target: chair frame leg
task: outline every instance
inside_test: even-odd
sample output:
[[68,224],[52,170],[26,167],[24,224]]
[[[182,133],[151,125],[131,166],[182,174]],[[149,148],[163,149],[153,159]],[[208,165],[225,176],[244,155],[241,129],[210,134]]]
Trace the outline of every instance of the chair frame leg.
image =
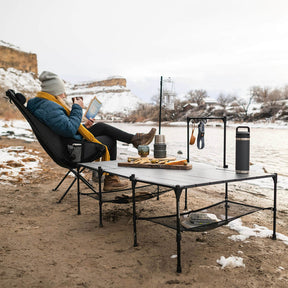
[[73,180],[65,192],[58,201],[57,203],[61,203],[62,201],[70,190],[76,181],[78,177],[74,179]]
[[80,190],[80,169],[81,168],[77,167],[77,195],[78,209],[78,213],[76,214],[81,215],[80,204],[80,193],[81,195]]
[[70,190],[77,180],[79,178],[85,179],[79,174],[86,168],[82,168],[79,172],[78,174],[78,170],[76,171],[72,169],[69,170],[60,182],[55,189],[58,189],[59,187],[63,182],[69,174],[71,172],[77,177],[74,179],[73,180],[69,186],[61,197],[58,201],[57,203],[61,203],[62,201],[66,196]]
[[57,191],[58,189],[67,177],[70,173],[71,172],[69,169],[68,171],[62,179],[55,188],[52,189],[52,191]]

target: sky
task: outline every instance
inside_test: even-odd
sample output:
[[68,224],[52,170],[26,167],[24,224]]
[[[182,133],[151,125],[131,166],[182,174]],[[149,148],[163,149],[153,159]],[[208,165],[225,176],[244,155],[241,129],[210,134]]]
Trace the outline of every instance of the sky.
[[121,76],[127,78],[127,87],[140,98],[147,101],[159,93],[160,77],[163,76],[164,82],[170,77],[175,85],[169,86],[179,95],[184,95],[194,89],[205,89],[210,97],[215,98],[221,93],[247,97],[251,86],[257,85],[275,88],[283,87],[288,84],[288,19],[287,15],[288,1],[284,0],[149,0],[142,1],[134,0],[52,0],[48,1],[38,0],[0,0],[1,13],[0,22],[0,40],[16,45],[25,51],[37,53],[39,74],[46,69],[60,75],[64,80],[73,82],[105,79],[112,76]]

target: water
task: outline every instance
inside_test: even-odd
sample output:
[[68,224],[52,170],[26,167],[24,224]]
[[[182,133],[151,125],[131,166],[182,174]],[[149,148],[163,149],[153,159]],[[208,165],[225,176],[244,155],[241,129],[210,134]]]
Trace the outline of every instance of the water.
[[[250,127],[250,162],[253,164],[250,169],[258,169],[272,173],[278,173],[278,186],[288,190],[288,133],[287,129],[253,128]],[[190,153],[189,154],[190,161],[193,165],[193,161],[208,163],[212,165],[223,166],[223,139],[224,131],[223,127],[210,126],[206,125],[205,130],[205,147],[201,150],[198,149],[196,143],[189,146]],[[165,135],[167,147],[167,155],[176,157],[180,159],[186,159],[187,155],[187,127],[185,126],[161,127],[161,134]],[[232,170],[235,166],[235,143],[236,127],[227,127],[226,134],[227,139],[226,144],[226,162]],[[131,133],[142,132],[146,132],[150,130],[151,126],[140,125],[138,124],[114,123],[112,125]],[[130,146],[124,146],[120,142],[118,145],[119,154],[118,159],[127,159],[126,155],[137,155],[137,151]],[[153,141],[150,145],[151,152],[150,155],[153,155]],[[193,135],[197,138],[198,132],[196,128]],[[261,182],[261,185],[265,185],[265,182],[271,180],[267,179]],[[189,130],[191,135],[192,127]]]
[[[272,173],[278,173],[278,187],[288,191],[288,128],[256,128],[250,127],[250,162],[253,164],[250,169],[258,169]],[[218,166],[223,166],[223,127],[205,125],[205,149],[199,150],[195,144],[189,146],[190,150],[189,157],[191,163],[196,162],[203,162]],[[161,134],[165,135],[167,147],[167,156],[174,156],[178,159],[187,159],[187,128],[185,124],[181,126],[161,126]],[[13,131],[12,137],[25,139],[30,142],[33,138],[27,122],[20,120],[6,121],[0,120],[1,135],[9,135],[8,131]],[[235,141],[236,127],[227,127],[227,137],[226,162],[231,169],[234,169],[235,163]],[[133,134],[140,132],[147,132],[151,129],[151,125],[119,123],[113,123],[112,125]],[[129,145],[118,142],[118,159],[126,161],[128,156],[137,156],[137,150]],[[254,182],[259,185],[264,186],[269,186],[269,179]],[[150,155],[153,155],[153,141],[150,145],[151,152]],[[198,132],[196,128],[193,136],[197,136]],[[193,127],[190,127],[190,134]],[[158,124],[153,126],[158,128]]]

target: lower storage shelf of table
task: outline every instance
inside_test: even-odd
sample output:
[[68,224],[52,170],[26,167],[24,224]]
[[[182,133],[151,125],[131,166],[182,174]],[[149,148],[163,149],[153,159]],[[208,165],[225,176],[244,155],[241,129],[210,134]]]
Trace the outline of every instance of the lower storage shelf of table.
[[[255,212],[262,210],[273,210],[273,207],[259,207],[233,201],[225,200],[196,210],[184,212],[180,214],[180,227],[181,231],[186,231],[199,232],[206,231],[217,228],[221,226],[226,225],[230,222],[236,219]],[[138,220],[144,220],[153,222],[177,230],[177,214],[171,215],[148,217],[137,217]],[[209,220],[205,219],[202,221],[198,219],[200,214],[205,213],[209,216]],[[191,219],[196,219],[196,221],[191,221]]]
[[[145,185],[140,185],[136,187],[135,200],[135,202],[139,202],[147,200],[153,198],[158,197],[163,194],[172,190],[171,188],[167,188],[155,185],[147,184]],[[102,192],[101,198],[103,203],[108,203],[123,204],[132,203],[133,201],[132,194],[132,190],[130,187],[120,190],[118,190],[106,192]],[[93,190],[95,192],[84,193],[86,192],[81,192],[81,196],[82,195],[88,196],[94,199],[99,201],[100,199],[100,195],[99,191]]]

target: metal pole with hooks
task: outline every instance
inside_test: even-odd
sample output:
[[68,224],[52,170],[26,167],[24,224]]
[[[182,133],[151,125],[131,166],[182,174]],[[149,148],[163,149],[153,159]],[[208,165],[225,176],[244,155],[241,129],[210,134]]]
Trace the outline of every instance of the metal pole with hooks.
[[161,76],[160,79],[160,95],[159,110],[159,136],[161,133],[161,118],[162,102],[162,88],[163,80],[163,76]]
[[188,163],[190,160],[189,153],[190,155],[189,148],[189,136],[190,138],[189,131],[189,124],[192,119],[194,123],[196,123],[202,121],[206,121],[207,124],[207,120],[218,120],[216,119],[222,120],[224,124],[223,147],[223,168],[228,168],[228,166],[226,163],[226,127],[227,120],[226,116],[222,117],[212,117],[206,116],[208,117],[187,117],[187,159]]

